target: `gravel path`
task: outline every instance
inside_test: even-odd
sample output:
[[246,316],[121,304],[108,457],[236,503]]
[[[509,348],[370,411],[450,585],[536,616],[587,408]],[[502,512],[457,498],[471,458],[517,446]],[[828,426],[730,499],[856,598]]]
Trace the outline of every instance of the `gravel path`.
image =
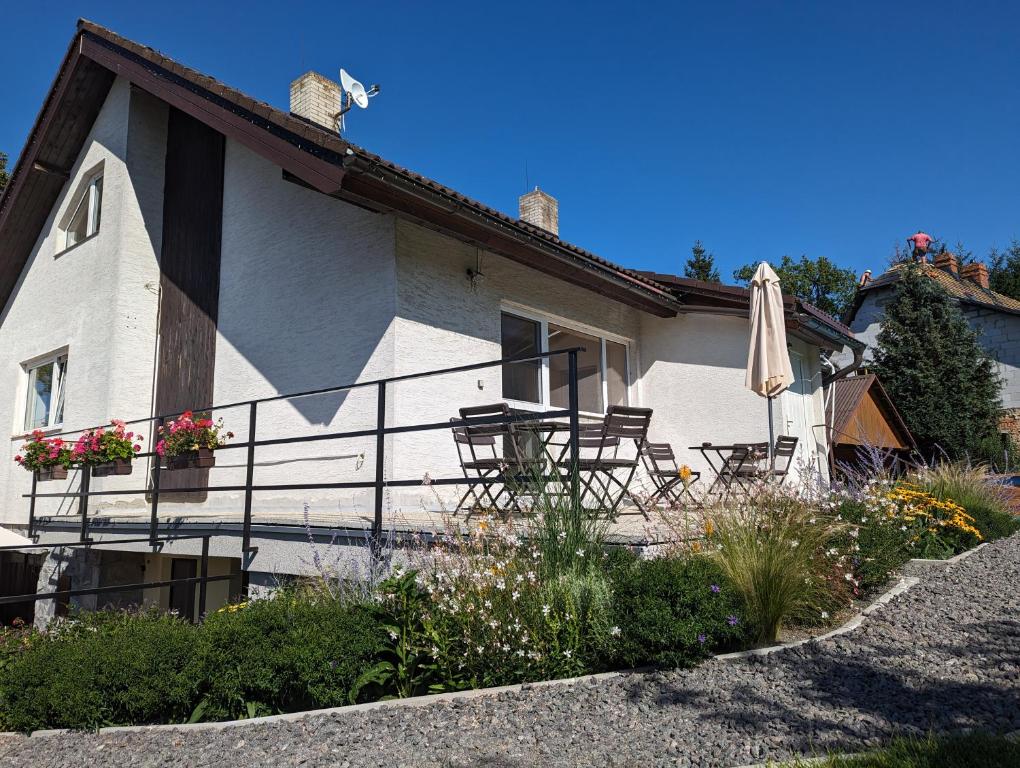
[[1020,730],[1020,537],[994,543],[951,567],[931,569],[917,586],[871,616],[855,632],[765,656],[736,661],[714,660],[688,672],[637,674],[567,686],[552,686],[411,708],[390,708],[213,731],[154,730],[143,732],[0,738],[0,762],[5,765],[60,766],[451,766],[733,766],[841,747],[857,749],[896,732],[977,728],[1004,731]]

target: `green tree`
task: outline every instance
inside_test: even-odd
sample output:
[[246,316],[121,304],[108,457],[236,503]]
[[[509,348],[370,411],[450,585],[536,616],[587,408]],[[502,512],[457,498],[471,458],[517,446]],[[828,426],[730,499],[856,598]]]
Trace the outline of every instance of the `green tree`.
[[993,362],[980,347],[977,336],[958,306],[938,283],[924,276],[916,266],[907,266],[886,311],[875,349],[873,367],[927,458],[939,457],[944,453],[952,459],[970,458],[984,460],[996,457],[989,446],[995,444],[1002,382]]
[[700,240],[696,240],[692,248],[692,256],[685,262],[684,273],[685,278],[717,283],[721,282],[720,274],[715,265],[713,254],[707,252]]
[[4,190],[9,179],[9,175],[7,171],[7,161],[8,159],[6,154],[0,151],[0,193]]
[[[853,300],[858,284],[854,271],[840,267],[823,255],[814,260],[802,254],[798,261],[785,254],[779,263],[769,262],[780,278],[783,292],[792,294],[812,304],[835,317],[842,317]],[[746,285],[750,283],[758,264],[752,262],[733,272],[734,279]]]
[[991,289],[997,292],[1011,297],[1020,300],[1020,241],[1014,240],[1006,250],[1002,251],[992,248],[989,255],[989,280]]

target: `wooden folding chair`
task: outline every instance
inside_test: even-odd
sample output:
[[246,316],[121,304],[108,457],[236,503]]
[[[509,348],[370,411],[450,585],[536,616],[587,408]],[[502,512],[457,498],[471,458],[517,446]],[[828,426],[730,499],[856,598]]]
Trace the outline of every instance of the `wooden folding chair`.
[[660,501],[664,501],[671,506],[680,506],[685,498],[694,505],[698,504],[689,487],[700,479],[700,472],[693,471],[686,484],[680,474],[680,468],[671,445],[667,443],[653,443],[645,442],[640,447],[640,453],[645,470],[655,487],[654,491],[647,501],[648,506],[655,506]]
[[468,500],[472,500],[469,510],[489,508],[499,512],[504,496],[508,506],[517,511],[518,486],[529,481],[529,473],[542,472],[543,460],[526,457],[519,434],[514,428],[508,403],[459,408],[460,420],[498,416],[502,421],[496,423],[453,427],[452,431],[462,469],[468,487],[456,506],[459,512]]
[[778,436],[771,457],[769,474],[771,479],[776,480],[778,485],[782,485],[788,474],[794,458],[799,438],[794,436]]
[[725,457],[717,481],[723,487],[723,500],[735,492],[746,497],[750,496],[751,487],[755,480],[762,478],[766,474],[760,462],[767,456],[768,442],[760,443],[734,444],[733,450]]
[[[597,508],[604,509],[609,517],[615,519],[617,510],[625,497],[629,495],[629,487],[640,461],[636,447],[633,457],[622,457],[618,455],[622,441],[634,441],[635,446],[641,445],[646,438],[652,414],[651,409],[611,405],[602,423],[583,427],[579,436],[579,446],[582,452],[577,461],[582,500],[589,497]],[[569,471],[572,463],[568,460],[558,461],[558,468]],[[638,500],[631,497],[641,514],[648,518],[646,510]],[[596,455],[585,457],[584,450],[593,451]]]

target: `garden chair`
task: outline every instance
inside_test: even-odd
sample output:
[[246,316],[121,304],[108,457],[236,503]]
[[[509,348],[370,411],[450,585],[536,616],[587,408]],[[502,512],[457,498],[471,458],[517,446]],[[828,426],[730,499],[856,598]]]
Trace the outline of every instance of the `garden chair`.
[[691,485],[700,479],[700,472],[692,471],[687,481],[680,475],[680,468],[671,445],[667,443],[653,443],[645,442],[640,447],[640,453],[646,472],[654,485],[655,490],[645,503],[649,506],[655,506],[660,501],[664,501],[671,506],[680,506],[685,498],[694,505],[698,503],[691,491]]
[[776,481],[777,485],[782,485],[788,474],[794,458],[799,438],[794,436],[778,436],[771,457],[769,473],[770,479]]
[[502,502],[515,511],[520,511],[517,501],[520,492],[534,475],[543,473],[543,460],[528,457],[522,443],[521,436],[514,427],[509,407],[505,402],[497,404],[460,408],[460,421],[490,417],[502,418],[501,422],[486,424],[453,426],[452,431],[462,470],[468,486],[457,505],[457,510],[463,509],[466,501],[472,500],[468,510],[489,508],[495,511],[501,510]]
[[766,475],[762,463],[767,456],[768,442],[758,443],[734,444],[731,451],[725,456],[716,481],[713,485],[712,491],[718,486],[722,489],[723,500],[734,493],[748,497],[755,481]]
[[[577,459],[578,479],[582,500],[589,497],[596,507],[603,509],[611,519],[615,519],[617,510],[625,497],[629,496],[629,487],[639,463],[638,446],[644,443],[652,415],[651,409],[611,405],[602,423],[582,426],[579,435],[580,455]],[[624,458],[618,454],[623,441],[633,441],[635,447],[634,456]],[[570,471],[573,465],[568,457],[559,461],[557,465],[561,470]],[[640,513],[648,517],[646,510],[638,500],[631,496]]]

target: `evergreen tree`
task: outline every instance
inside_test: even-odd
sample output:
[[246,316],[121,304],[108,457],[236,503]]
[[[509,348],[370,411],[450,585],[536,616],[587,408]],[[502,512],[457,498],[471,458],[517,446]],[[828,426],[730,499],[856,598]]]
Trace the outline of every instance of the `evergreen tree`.
[[9,179],[9,175],[7,171],[7,161],[8,159],[6,154],[0,151],[0,194],[4,189]]
[[684,269],[685,278],[717,283],[721,282],[720,274],[715,265],[713,254],[707,252],[700,240],[696,240],[692,248],[692,255],[686,262]]
[[994,248],[990,252],[989,282],[992,290],[1014,298],[1020,300],[1020,241],[1013,240],[1009,248],[1001,252]]
[[950,459],[970,458],[976,460],[991,458],[988,446],[995,442],[1002,381],[994,365],[979,345],[977,337],[958,306],[938,283],[924,276],[916,266],[907,266],[887,307],[874,352],[874,368],[927,459],[947,454]]
[[[853,270],[841,268],[823,255],[813,260],[803,254],[798,261],[785,254],[779,263],[769,263],[780,278],[782,290],[812,304],[835,317],[842,317],[854,299],[858,281]],[[744,266],[734,272],[734,279],[746,285],[750,284],[759,263],[751,263]]]

